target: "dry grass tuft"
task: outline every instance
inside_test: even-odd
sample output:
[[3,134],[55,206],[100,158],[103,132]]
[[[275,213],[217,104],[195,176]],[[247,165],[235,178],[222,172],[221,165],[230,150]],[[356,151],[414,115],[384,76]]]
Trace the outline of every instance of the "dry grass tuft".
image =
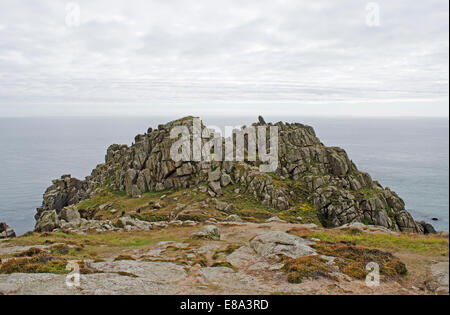
[[323,277],[331,278],[330,274],[333,270],[326,264],[327,260],[319,256],[315,255],[313,256],[308,256],[292,259],[287,259],[282,269],[287,275],[287,280],[291,283],[301,283],[304,279],[309,278],[315,279]]
[[340,242],[336,243],[332,242],[320,242],[313,246],[319,254],[336,257],[335,262],[343,273],[356,279],[364,279],[368,273],[366,267],[369,263],[374,262],[380,266],[380,274],[392,278],[404,275],[408,272],[404,263],[394,257],[391,253],[382,251],[377,249],[372,249],[354,245],[352,243],[344,242]]

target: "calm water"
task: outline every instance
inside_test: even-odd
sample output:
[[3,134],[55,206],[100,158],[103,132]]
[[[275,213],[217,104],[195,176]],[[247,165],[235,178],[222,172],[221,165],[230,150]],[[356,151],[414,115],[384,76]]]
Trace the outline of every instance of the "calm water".
[[[0,221],[5,221],[20,234],[33,229],[35,208],[41,205],[43,192],[51,184],[51,180],[65,174],[71,174],[79,179],[87,176],[96,165],[103,162],[107,147],[112,143],[131,144],[135,135],[177,117],[164,118],[0,118]],[[449,230],[449,119],[383,119],[283,117],[265,117],[267,121],[295,121],[312,125],[320,139],[327,145],[343,147],[361,170],[368,171],[374,178],[397,192],[405,201],[408,209],[416,219],[424,219],[428,221],[433,217],[438,217],[440,221],[433,223],[439,230]],[[257,119],[247,118],[206,118],[205,123],[219,126],[248,124]]]

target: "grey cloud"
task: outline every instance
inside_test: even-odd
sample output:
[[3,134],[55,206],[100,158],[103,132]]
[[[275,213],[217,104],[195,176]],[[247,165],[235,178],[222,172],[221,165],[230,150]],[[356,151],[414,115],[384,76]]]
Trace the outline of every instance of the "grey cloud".
[[381,27],[368,27],[365,23],[365,1],[346,0],[334,1],[259,0],[243,1],[182,0],[160,1],[80,0],[82,25],[76,28],[67,28],[65,24],[65,1],[23,1],[3,0],[0,4],[0,115],[11,112],[10,104],[27,105],[46,104],[45,111],[73,104],[93,104],[79,109],[101,112],[108,103],[133,109],[137,114],[155,104],[167,105],[198,104],[198,109],[204,108],[202,104],[244,104],[283,103],[297,105],[304,103],[360,103],[363,108],[367,103],[388,102],[394,103],[421,102],[429,106],[448,100],[448,0],[413,1],[403,0],[378,1],[381,11]]

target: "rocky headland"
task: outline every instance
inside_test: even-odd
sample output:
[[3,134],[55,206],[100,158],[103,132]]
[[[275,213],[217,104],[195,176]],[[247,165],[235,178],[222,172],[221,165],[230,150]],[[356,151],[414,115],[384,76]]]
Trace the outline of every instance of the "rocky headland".
[[[336,227],[356,222],[372,225],[382,226],[394,231],[420,233],[434,232],[431,226],[422,222],[416,222],[405,208],[405,203],[394,191],[382,186],[368,174],[359,170],[343,149],[336,147],[327,147],[321,143],[312,127],[296,123],[292,124],[279,122],[275,124],[279,129],[279,160],[278,169],[272,173],[264,173],[259,171],[257,162],[174,162],[170,156],[170,149],[174,141],[170,136],[170,132],[174,126],[186,126],[192,131],[192,117],[187,117],[158,127],[154,130],[150,128],[146,134],[136,136],[134,145],[129,146],[115,144],[109,147],[106,154],[105,163],[98,165],[85,180],[79,180],[67,175],[55,180],[45,193],[42,207],[38,209],[36,216],[36,231],[51,231],[72,220],[78,221],[79,217],[88,220],[103,218],[102,208],[93,208],[78,206],[79,215],[65,208],[89,199],[106,190],[121,192],[132,198],[142,198],[143,194],[190,188],[204,194],[203,203],[198,207],[211,210],[215,208],[228,213],[239,212],[232,200],[241,195],[249,195],[253,197],[254,205],[267,209],[268,214],[282,214],[290,220],[294,220],[300,207],[311,208],[321,225],[325,227]],[[146,209],[141,209],[141,215],[148,213],[164,213],[164,207],[159,208],[147,205]],[[178,216],[183,215],[188,204],[180,204],[177,210],[173,209],[171,215]],[[272,126],[261,118],[254,126]],[[225,205],[217,207],[218,203],[229,202],[234,209],[227,209]],[[113,217],[120,217],[122,213],[117,211]]]
[[[184,294],[386,294],[448,294],[448,233],[437,233],[429,223],[415,221],[398,195],[372,178],[368,173],[360,171],[342,148],[324,146],[317,137],[312,127],[297,123],[266,123],[262,117],[253,126],[267,128],[278,126],[278,168],[272,173],[261,172],[258,161],[233,162],[229,161],[172,161],[170,150],[176,139],[170,139],[172,127],[185,126],[193,133],[193,117],[187,117],[148,130],[145,134],[136,136],[132,146],[114,144],[108,148],[104,163],[99,165],[83,181],[66,175],[54,180],[44,195],[42,206],[37,209],[35,231],[0,242],[0,294]],[[382,286],[368,287],[364,281],[369,272],[365,267],[370,263],[376,263],[380,268]],[[74,271],[66,266],[72,261],[77,261],[82,281],[77,288],[66,286],[66,276]]]

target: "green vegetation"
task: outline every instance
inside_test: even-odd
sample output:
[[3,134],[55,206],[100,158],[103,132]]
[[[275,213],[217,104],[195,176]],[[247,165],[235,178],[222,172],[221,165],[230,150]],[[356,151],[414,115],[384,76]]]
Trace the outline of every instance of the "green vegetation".
[[66,270],[67,260],[53,256],[52,256],[45,252],[35,248],[26,251],[17,255],[17,258],[11,258],[7,260],[0,265],[0,274],[23,273],[45,273],[62,274],[66,274],[70,271]]
[[307,256],[294,259],[288,259],[286,260],[282,269],[287,276],[287,280],[291,283],[302,283],[303,280],[307,278],[311,278],[315,279],[321,277],[326,277],[330,278],[330,274],[332,271],[330,267],[326,265],[327,261],[319,256]]
[[379,195],[381,191],[378,189],[372,189],[364,188],[355,192],[356,194],[357,199],[361,201],[366,200],[368,200],[377,197],[377,195]]
[[371,249],[360,246],[356,246],[341,242],[336,243],[332,242],[320,242],[313,246],[319,254],[329,256],[336,257],[335,262],[343,273],[357,279],[364,279],[367,275],[366,267],[369,263],[374,262],[380,266],[380,274],[390,277],[405,275],[407,271],[405,264],[398,260],[390,253],[375,249]]
[[123,254],[118,256],[113,260],[116,261],[130,260],[134,261],[136,259],[134,258],[130,255],[125,255]]
[[297,223],[299,222],[297,218],[300,217],[302,218],[301,223],[307,224],[309,223],[313,223],[321,227],[321,223],[318,217],[316,208],[308,203],[301,203],[301,204],[286,211],[281,212],[279,215],[280,218],[286,221],[293,223]]
[[290,233],[303,237],[315,238],[329,242],[345,242],[366,247],[392,251],[404,251],[413,253],[426,255],[445,256],[449,256],[449,239],[435,235],[403,234],[398,235],[384,234],[371,234],[359,231],[349,230],[334,230],[336,229],[324,230],[319,232],[304,230],[292,229]]
[[[149,204],[151,202],[161,201],[159,200],[162,195],[170,193],[169,191],[161,192],[148,192],[143,194],[141,198],[132,198],[126,195],[126,193],[122,191],[113,191],[108,188],[101,188],[95,196],[87,200],[85,200],[77,204],[76,207],[79,211],[83,211],[91,213],[97,218],[108,219],[119,217],[121,216],[122,212],[129,213],[138,210],[151,210]],[[106,204],[111,205],[106,209],[100,210],[100,207]],[[118,211],[114,214],[110,213],[112,208]]]
[[[191,233],[197,230],[191,227],[174,228],[170,227],[165,229],[152,231],[139,231],[118,233],[118,232],[95,233],[81,234],[73,234],[60,232],[48,233],[30,233],[8,241],[8,244],[12,246],[29,246],[57,244],[49,248],[50,254],[69,260],[87,259],[109,257],[115,257],[120,254],[125,249],[137,249],[154,244],[161,241],[166,241],[183,242],[188,240]],[[26,252],[20,254],[24,257],[29,257],[42,251],[38,248],[31,248]],[[67,252],[67,248],[71,249]]]

